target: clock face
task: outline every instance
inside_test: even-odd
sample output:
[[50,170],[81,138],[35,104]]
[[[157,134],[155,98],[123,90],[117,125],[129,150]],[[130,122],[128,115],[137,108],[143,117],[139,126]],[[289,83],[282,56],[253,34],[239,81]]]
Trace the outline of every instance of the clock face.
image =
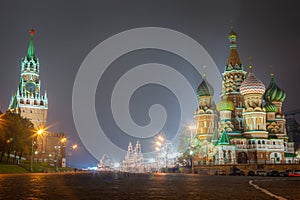
[[32,93],[36,91],[36,84],[33,82],[28,82],[27,84],[26,82],[25,89],[30,93]]

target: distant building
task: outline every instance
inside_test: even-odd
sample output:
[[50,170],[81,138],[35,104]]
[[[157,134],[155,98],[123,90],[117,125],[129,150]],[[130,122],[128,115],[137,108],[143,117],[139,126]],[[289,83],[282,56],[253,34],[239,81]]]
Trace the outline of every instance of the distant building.
[[199,105],[194,114],[194,118],[196,122],[196,137],[200,142],[200,146],[199,153],[194,156],[194,162],[201,164],[222,164],[251,163],[293,163],[295,160],[294,147],[294,143],[289,141],[286,131],[286,121],[285,117],[282,113],[282,105],[286,96],[285,92],[276,85],[274,74],[271,74],[271,80],[267,88],[254,74],[252,65],[249,66],[249,71],[248,76],[243,66],[238,55],[236,41],[237,35],[233,30],[228,34],[230,51],[228,59],[223,73],[221,101],[216,106],[213,99],[213,89],[204,76],[203,80],[197,90]]
[[122,166],[122,171],[134,173],[139,173],[144,172],[144,167],[145,169],[144,162],[144,158],[141,149],[141,145],[139,141],[138,140],[134,149],[133,148],[131,142],[130,142],[128,146],[128,150],[124,160],[123,159]]
[[[36,129],[43,129],[46,127],[48,106],[48,102],[47,93],[42,94],[41,89],[41,81],[39,76],[40,70],[40,64],[38,59],[35,54],[35,50],[33,42],[33,37],[36,31],[32,29],[30,32],[30,39],[29,46],[27,51],[27,55],[22,59],[21,66],[21,71],[20,80],[18,86],[17,91],[12,97],[9,105],[8,110],[12,112],[18,112],[22,116],[29,119],[33,124]],[[34,157],[34,162],[46,162],[52,164],[58,162],[60,166],[65,166],[66,159],[65,158],[65,140],[63,144],[61,139],[66,137],[63,133],[54,133],[46,132],[42,137],[38,137],[38,148]],[[59,159],[56,158],[57,155]]]
[[107,154],[104,154],[101,159],[97,165],[98,172],[99,171],[109,171],[113,170],[113,164],[111,160],[110,159]]

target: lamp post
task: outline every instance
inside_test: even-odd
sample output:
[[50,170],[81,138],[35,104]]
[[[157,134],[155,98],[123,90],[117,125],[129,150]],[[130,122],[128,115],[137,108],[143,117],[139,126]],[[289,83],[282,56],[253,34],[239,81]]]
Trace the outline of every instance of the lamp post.
[[71,164],[70,166],[71,155],[72,157],[72,151],[76,150],[78,147],[78,145],[77,144],[73,144],[75,145],[71,145],[73,146],[71,147],[69,152],[68,153],[69,160],[68,164],[68,168],[70,168]]
[[191,160],[192,174],[194,173],[194,151],[193,136],[193,130],[196,130],[196,126],[192,125],[188,127],[190,131],[190,148],[191,148],[190,152]]
[[61,137],[58,143],[58,146],[55,146],[56,152],[56,166],[55,164],[56,168],[56,172],[58,172],[58,168],[59,156],[61,152],[62,146],[66,141],[67,140],[64,136],[62,139]]
[[31,157],[30,167],[30,171],[33,172],[33,159],[34,149],[34,145],[35,145],[37,141],[36,142],[37,137],[42,135],[44,132],[44,130],[42,129],[38,129],[40,130],[37,130],[36,134],[33,135],[32,142]]
[[192,167],[191,171],[192,169],[192,174],[194,174],[194,168],[193,155],[194,153],[192,149],[191,149],[189,153],[191,157],[191,169]]
[[[156,137],[155,146],[155,150],[158,152],[160,152],[162,147],[163,147],[164,143],[164,139],[165,140],[162,134],[161,134]],[[159,171],[160,168],[160,156],[157,156],[157,165]],[[167,155],[166,153],[165,164],[166,162],[166,168],[167,166]]]

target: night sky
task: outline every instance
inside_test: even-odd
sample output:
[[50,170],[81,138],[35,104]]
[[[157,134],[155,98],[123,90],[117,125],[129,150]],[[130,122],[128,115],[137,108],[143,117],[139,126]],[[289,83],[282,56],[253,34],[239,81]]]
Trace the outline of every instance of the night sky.
[[[72,113],[72,90],[76,74],[81,64],[89,52],[102,41],[115,34],[129,29],[141,27],[163,27],[179,31],[191,37],[200,43],[211,56],[219,69],[223,72],[229,51],[227,35],[232,25],[238,36],[237,40],[238,50],[242,62],[247,72],[249,63],[248,59],[251,55],[254,68],[254,74],[268,86],[270,79],[270,65],[272,65],[276,83],[286,92],[287,96],[283,106],[283,111],[299,109],[300,92],[299,88],[300,46],[300,4],[296,1],[186,1],[154,1],[143,1],[139,0],[133,1],[63,1],[29,1],[7,1],[1,3],[0,10],[0,24],[1,28],[0,41],[1,76],[0,83],[0,108],[2,112],[7,109],[11,95],[16,92],[20,74],[20,68],[21,60],[26,54],[29,42],[29,35],[28,31],[32,28],[36,29],[34,40],[36,55],[40,60],[40,78],[42,82],[42,91],[47,90],[49,102],[48,119],[48,125],[53,125],[50,130],[65,132],[72,143],[79,143],[79,150],[73,155],[72,162],[79,167],[96,165],[97,161],[80,144],[80,140],[74,125]],[[116,61],[115,65],[125,67],[133,63],[146,63],[152,60],[175,65],[179,63],[187,66],[181,66],[184,72],[189,77],[194,88],[201,82],[201,77],[195,73],[187,64],[176,56],[165,52],[146,50],[140,50]],[[140,120],[144,115],[139,112],[146,112],[138,102],[144,101],[146,105],[156,102],[163,104],[167,102],[173,106],[177,105],[171,94],[154,85],[149,87],[147,91],[141,90],[135,94],[137,101],[131,109],[138,112],[132,114],[134,120]],[[100,98],[102,91],[97,91],[96,100]],[[96,105],[97,112],[101,113],[101,105]],[[168,125],[170,130],[175,129],[170,122]],[[155,96],[152,92],[157,90],[160,95]],[[124,155],[115,158],[118,162]],[[176,113],[170,105],[169,111]],[[173,120],[177,120],[175,113]]]

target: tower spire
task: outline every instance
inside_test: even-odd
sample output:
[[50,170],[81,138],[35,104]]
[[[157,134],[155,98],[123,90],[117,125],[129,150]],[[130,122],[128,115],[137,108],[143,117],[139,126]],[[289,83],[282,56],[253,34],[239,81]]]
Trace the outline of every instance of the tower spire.
[[226,71],[229,71],[233,69],[241,69],[242,67],[240,59],[237,51],[237,47],[236,42],[237,34],[234,32],[232,27],[231,26],[231,30],[228,35],[230,51],[229,55],[227,60]]
[[36,30],[32,29],[29,31],[30,37],[30,41],[27,53],[27,58],[35,58],[35,53],[33,41],[33,37],[35,33],[35,31]]

